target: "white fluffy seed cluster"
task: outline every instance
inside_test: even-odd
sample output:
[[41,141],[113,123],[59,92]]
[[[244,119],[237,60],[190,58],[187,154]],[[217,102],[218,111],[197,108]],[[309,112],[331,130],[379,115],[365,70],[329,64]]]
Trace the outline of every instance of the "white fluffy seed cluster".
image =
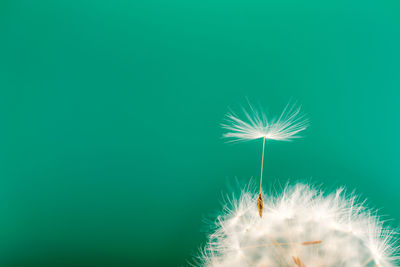
[[339,189],[334,193],[326,195],[321,191],[304,184],[298,184],[292,187],[286,187],[281,195],[273,196],[264,195],[264,209],[262,219],[259,215],[256,206],[257,193],[247,190],[243,191],[239,199],[231,199],[224,209],[224,215],[218,217],[215,223],[215,231],[209,236],[209,240],[200,257],[202,266],[253,266],[265,266],[269,267],[280,266],[312,267],[319,266],[341,266],[345,267],[366,266],[396,266],[397,259],[394,232],[384,227],[376,214],[358,204],[354,195],[346,196],[343,189]]

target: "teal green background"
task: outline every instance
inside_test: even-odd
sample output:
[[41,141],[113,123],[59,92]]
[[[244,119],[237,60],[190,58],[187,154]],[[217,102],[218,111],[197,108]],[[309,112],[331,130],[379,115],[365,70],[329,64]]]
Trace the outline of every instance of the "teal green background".
[[259,175],[261,141],[233,145],[223,143],[220,124],[229,107],[236,109],[248,99],[267,107],[271,114],[277,114],[290,99],[298,100],[312,122],[304,138],[293,142],[267,142],[265,174],[265,186],[299,179],[323,184],[330,190],[342,184],[366,197],[395,226],[400,222],[399,116],[400,112],[400,5],[398,1],[269,1],[151,1],[12,1],[2,0],[0,6],[0,266],[183,266],[206,240],[206,225],[202,219],[211,217],[221,208],[222,192],[229,192],[227,185],[237,177],[244,181]]

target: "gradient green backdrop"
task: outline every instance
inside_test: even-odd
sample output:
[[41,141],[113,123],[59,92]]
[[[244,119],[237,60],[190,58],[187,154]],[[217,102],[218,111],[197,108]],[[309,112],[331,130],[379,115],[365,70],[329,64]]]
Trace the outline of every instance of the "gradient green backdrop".
[[227,192],[227,185],[237,177],[244,181],[259,175],[261,141],[228,146],[221,138],[220,124],[229,107],[236,108],[248,99],[268,107],[272,114],[279,111],[291,98],[299,101],[310,118],[311,126],[304,139],[293,142],[267,142],[265,185],[300,179],[324,184],[330,189],[342,184],[362,194],[397,226],[400,222],[400,170],[399,163],[400,139],[400,5],[398,1],[270,1],[221,1],[217,0],[173,1],[84,1],[63,0],[39,1],[1,0],[0,7],[0,266],[183,266],[206,240],[204,220],[220,209],[221,192]]

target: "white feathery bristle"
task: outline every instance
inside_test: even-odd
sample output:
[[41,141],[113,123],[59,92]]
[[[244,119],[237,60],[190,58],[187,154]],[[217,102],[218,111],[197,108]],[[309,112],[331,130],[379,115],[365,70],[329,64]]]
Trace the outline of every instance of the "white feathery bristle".
[[274,196],[264,195],[264,210],[261,219],[258,213],[256,204],[257,193],[244,190],[239,199],[231,199],[224,209],[224,214],[218,217],[215,223],[215,231],[209,236],[209,240],[200,257],[202,266],[222,267],[241,266],[294,266],[299,267],[338,266],[348,267],[369,266],[379,266],[384,267],[395,266],[398,258],[395,243],[394,232],[384,227],[376,215],[355,201],[358,199],[354,195],[346,196],[342,188],[335,193],[326,195],[321,191],[304,184],[298,184],[292,187],[287,186],[281,195]]
[[294,138],[298,138],[298,133],[304,130],[308,127],[309,123],[308,119],[300,113],[300,107],[288,104],[284,109],[278,119],[267,120],[267,117],[263,111],[258,111],[249,104],[250,112],[243,107],[243,114],[245,118],[241,119],[239,116],[232,112],[227,114],[226,117],[227,123],[221,126],[229,132],[223,134],[223,137],[232,138],[232,141],[243,141],[264,138],[272,140],[290,141]]

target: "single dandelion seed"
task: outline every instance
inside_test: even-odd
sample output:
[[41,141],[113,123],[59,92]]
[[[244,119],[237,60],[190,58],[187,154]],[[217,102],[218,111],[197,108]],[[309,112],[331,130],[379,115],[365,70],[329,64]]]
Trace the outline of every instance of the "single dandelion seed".
[[261,216],[262,218],[263,204],[263,199],[261,193],[259,193],[259,196],[257,200],[257,206],[260,218]]
[[318,244],[322,243],[322,240],[317,240],[313,241],[307,241],[302,243],[302,245],[311,245]]
[[292,256],[294,263],[295,261],[296,266],[301,267],[306,267],[299,257]]
[[260,183],[260,189],[259,196],[257,201],[257,205],[260,218],[261,217],[262,217],[263,204],[262,193],[262,184],[263,168],[264,156],[265,144],[265,140],[266,138],[264,136],[263,141],[263,146],[262,155],[261,166]]
[[262,138],[263,140],[261,165],[260,182],[260,189],[259,196],[257,200],[257,206],[260,218],[262,216],[263,205],[262,190],[262,183],[265,146],[266,140],[272,140],[289,141],[299,137],[298,133],[304,130],[308,127],[309,123],[308,119],[304,115],[300,113],[300,107],[296,107],[295,103],[294,105],[287,104],[278,119],[273,119],[269,120],[263,111],[257,111],[249,102],[249,111],[243,108],[243,117],[246,119],[241,119],[239,116],[232,112],[231,112],[226,115],[227,123],[222,125],[222,127],[229,131],[222,136],[231,139],[231,141],[244,141]]

